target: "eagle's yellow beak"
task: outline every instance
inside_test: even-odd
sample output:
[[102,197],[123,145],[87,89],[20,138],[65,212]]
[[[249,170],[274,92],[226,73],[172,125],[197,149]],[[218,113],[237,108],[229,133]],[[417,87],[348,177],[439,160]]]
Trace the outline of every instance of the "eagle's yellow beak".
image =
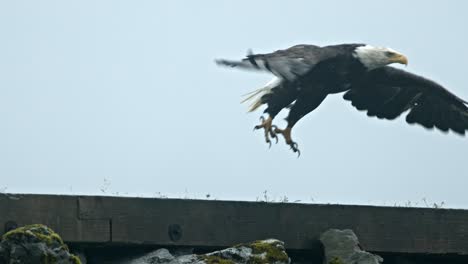
[[401,54],[397,53],[396,53],[391,57],[390,58],[390,62],[394,63],[398,63],[403,64],[406,66],[408,65],[408,61],[407,57]]

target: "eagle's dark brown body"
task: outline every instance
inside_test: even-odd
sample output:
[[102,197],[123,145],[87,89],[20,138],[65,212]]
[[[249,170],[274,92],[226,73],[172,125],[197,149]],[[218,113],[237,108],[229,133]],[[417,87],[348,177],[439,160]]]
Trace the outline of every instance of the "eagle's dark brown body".
[[[264,104],[268,105],[264,112],[269,115],[258,128],[264,128],[267,142],[278,133],[282,133],[285,137],[287,143],[297,152],[297,145],[291,139],[291,130],[297,121],[320,105],[327,95],[346,91],[343,98],[350,101],[358,110],[366,110],[368,115],[388,119],[394,119],[409,110],[406,120],[409,123],[416,123],[428,128],[435,127],[443,131],[451,130],[459,134],[464,135],[468,129],[468,110],[467,103],[438,84],[422,77],[387,65],[395,62],[407,64],[407,59],[403,55],[390,49],[374,47],[362,44],[345,44],[322,47],[311,45],[297,45],[285,50],[281,50],[267,54],[249,55],[241,61],[218,60],[218,64],[234,67],[270,71],[276,78],[264,87],[256,91],[247,99],[254,100],[251,111]],[[286,107],[290,108],[287,119],[288,125],[286,129],[273,129],[272,121],[277,114]]]

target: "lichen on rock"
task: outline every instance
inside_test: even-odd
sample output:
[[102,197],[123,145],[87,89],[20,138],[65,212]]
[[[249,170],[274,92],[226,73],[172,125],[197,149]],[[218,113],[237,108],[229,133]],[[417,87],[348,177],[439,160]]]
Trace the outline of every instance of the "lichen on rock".
[[252,249],[252,255],[248,263],[256,264],[279,263],[289,263],[290,261],[288,256],[285,251],[284,244],[283,242],[275,239],[269,239],[265,240],[261,240],[255,241],[249,244],[241,244],[236,247],[244,247]]
[[70,253],[68,248],[59,235],[45,225],[34,224],[17,228],[6,233],[2,237],[0,244],[0,263],[9,263],[14,264],[18,263],[27,264],[81,264],[79,258]]
[[229,259],[224,259],[218,256],[211,256],[203,255],[201,258],[202,261],[207,264],[236,264],[235,262]]
[[241,244],[221,250],[199,255],[194,254],[177,257],[173,257],[166,249],[160,249],[133,260],[120,263],[118,264],[154,264],[158,263],[171,264],[289,264],[290,260],[285,251],[284,244],[283,242],[275,239],[269,239],[256,241],[251,243]]

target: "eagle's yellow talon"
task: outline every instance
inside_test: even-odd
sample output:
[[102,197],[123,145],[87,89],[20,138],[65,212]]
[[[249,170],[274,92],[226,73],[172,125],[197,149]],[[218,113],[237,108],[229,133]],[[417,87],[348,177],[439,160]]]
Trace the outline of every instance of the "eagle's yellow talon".
[[272,144],[271,142],[270,137],[270,136],[278,141],[277,137],[272,128],[273,128],[272,122],[273,118],[269,117],[265,119],[262,115],[260,118],[261,124],[254,127],[254,130],[257,130],[263,128],[264,130],[264,135],[266,143],[270,144],[269,145],[270,148]]
[[285,139],[286,143],[287,144],[288,144],[293,151],[293,152],[298,153],[298,158],[300,155],[300,151],[298,148],[298,144],[292,140],[291,136],[291,132],[292,128],[290,127],[288,127],[284,129],[279,129],[278,127],[274,126],[274,133],[278,134],[282,134]]

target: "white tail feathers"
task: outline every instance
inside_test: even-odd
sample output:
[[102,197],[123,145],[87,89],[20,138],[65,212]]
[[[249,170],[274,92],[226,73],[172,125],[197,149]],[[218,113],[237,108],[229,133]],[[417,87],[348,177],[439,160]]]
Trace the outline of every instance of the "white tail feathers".
[[[222,59],[215,60],[216,64],[224,66],[233,67],[237,67],[242,69],[255,70],[266,71],[271,72],[268,62],[264,56],[260,55],[253,55],[251,51],[249,51],[246,58],[240,61],[234,61]],[[278,86],[283,80],[279,77],[276,76],[261,88],[253,91],[244,95],[245,97],[240,103],[252,102],[249,107],[248,112],[252,112],[258,109],[263,103],[261,98],[265,95],[270,93],[272,89]]]
[[255,90],[241,96],[246,96],[246,98],[245,98],[240,102],[243,103],[244,103],[251,100],[252,99],[256,96],[263,92],[268,91],[268,89],[264,87],[256,90]]
[[245,103],[250,101],[252,102],[249,107],[248,112],[252,112],[258,109],[263,103],[261,99],[262,97],[263,96],[271,92],[272,89],[276,87],[280,84],[282,80],[278,77],[274,77],[273,79],[268,82],[265,86],[261,88],[248,93],[242,96],[247,96],[241,102],[241,103]]
[[262,96],[268,93],[269,91],[269,89],[264,88],[260,88],[242,96],[248,96],[242,100],[241,103],[252,101],[251,105],[249,107],[248,112],[252,112],[259,108],[262,104],[261,100]]

